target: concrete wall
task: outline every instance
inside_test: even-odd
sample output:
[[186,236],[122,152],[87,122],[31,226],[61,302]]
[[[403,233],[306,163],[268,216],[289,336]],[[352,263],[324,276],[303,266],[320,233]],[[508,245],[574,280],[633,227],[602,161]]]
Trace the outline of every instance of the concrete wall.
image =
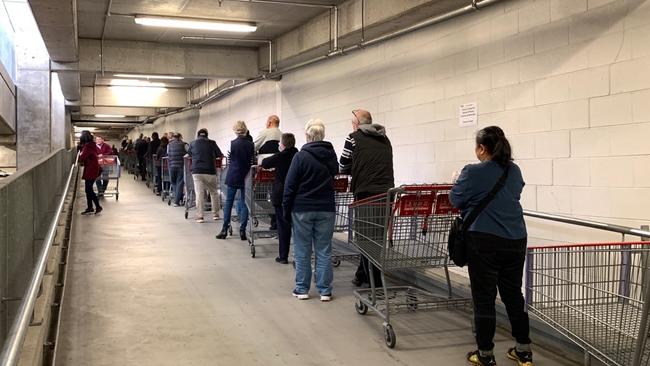
[[[202,109],[197,127],[207,127],[224,151],[233,135],[229,128],[236,119],[245,119],[254,136],[262,127],[267,114],[278,113],[282,119],[281,130],[296,132],[299,144],[304,142],[302,127],[309,118],[320,117],[327,122],[327,136],[340,154],[345,136],[350,132],[351,109],[361,107],[369,109],[377,122],[386,125],[395,150],[395,172],[398,183],[448,182],[453,172],[474,161],[474,128],[459,128],[458,123],[458,106],[463,103],[478,102],[479,128],[494,124],[501,126],[509,137],[527,183],[522,199],[525,208],[635,226],[650,222],[650,215],[646,210],[650,203],[650,145],[646,142],[650,132],[650,1],[598,0],[519,0],[500,3],[474,14],[450,21],[389,42],[285,75],[281,82],[266,82],[254,84]],[[532,242],[619,240],[617,235],[528,220]]]

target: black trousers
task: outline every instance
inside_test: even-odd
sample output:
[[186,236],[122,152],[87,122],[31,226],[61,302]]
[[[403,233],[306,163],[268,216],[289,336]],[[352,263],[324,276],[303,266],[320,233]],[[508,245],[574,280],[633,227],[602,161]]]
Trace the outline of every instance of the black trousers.
[[146,162],[145,157],[142,157],[138,156],[138,165],[140,174],[143,181],[146,180]]
[[84,179],[85,183],[85,190],[87,201],[87,208],[89,209],[93,209],[93,202],[95,205],[95,209],[100,207],[99,201],[96,193],[95,193],[93,188],[95,181],[94,179]]
[[498,289],[501,299],[505,306],[511,326],[512,335],[519,344],[530,344],[529,331],[529,318],[525,308],[525,302],[522,292],[522,278],[525,259],[527,239],[511,240],[484,233],[468,232],[468,265],[474,309],[474,317],[476,332],[476,341],[479,350],[488,351],[494,348],[493,338],[495,334],[496,322],[495,301]]
[[291,234],[291,223],[285,220],[283,214],[283,210],[282,206],[274,206],[275,210],[276,223],[279,241],[279,259],[287,260],[289,255]]
[[[369,208],[370,212],[362,219],[365,221],[370,221],[373,223],[369,224],[357,221],[356,225],[363,227],[356,227],[355,230],[366,238],[372,239],[375,243],[380,243],[384,232],[383,227],[381,227],[383,219],[373,211],[373,208]],[[370,284],[370,272],[372,272],[373,279],[376,287],[380,287],[383,285],[381,273],[363,254],[360,259],[360,262],[355,274],[355,279],[360,282]],[[355,194],[354,200],[356,201],[360,200],[386,192],[380,192],[378,193],[365,193]]]

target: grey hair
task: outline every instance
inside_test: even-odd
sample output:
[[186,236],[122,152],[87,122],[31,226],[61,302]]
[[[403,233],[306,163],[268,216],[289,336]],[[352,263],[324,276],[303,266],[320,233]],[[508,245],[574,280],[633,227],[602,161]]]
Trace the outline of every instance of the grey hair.
[[324,140],[325,136],[325,129],[324,122],[317,118],[315,119],[311,119],[306,123],[305,127],[305,131],[307,142],[311,142],[320,141]]

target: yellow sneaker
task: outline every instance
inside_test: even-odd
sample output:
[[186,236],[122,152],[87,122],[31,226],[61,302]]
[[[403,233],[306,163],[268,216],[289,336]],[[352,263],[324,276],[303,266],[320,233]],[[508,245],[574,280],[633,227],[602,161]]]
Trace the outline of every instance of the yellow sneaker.
[[476,366],[496,366],[496,362],[494,356],[482,357],[479,352],[480,351],[476,350],[467,354],[467,360],[471,365]]
[[507,353],[508,358],[517,362],[518,366],[533,366],[532,352],[517,352],[515,348],[510,348]]

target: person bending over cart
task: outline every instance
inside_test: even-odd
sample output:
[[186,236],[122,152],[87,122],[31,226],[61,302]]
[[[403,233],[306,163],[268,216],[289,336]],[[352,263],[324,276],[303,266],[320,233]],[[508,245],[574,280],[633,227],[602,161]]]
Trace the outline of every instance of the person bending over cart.
[[325,129],[323,122],[317,118],[308,122],[305,129],[306,143],[293,159],[286,178],[283,199],[283,213],[285,221],[291,221],[293,226],[295,267],[296,273],[294,296],[301,300],[309,298],[312,271],[311,267],[312,249],[315,257],[315,280],[321,301],[330,301],[332,297],[332,283],[333,277],[331,257],[335,215],[334,176],[339,172],[336,154],[331,143],[324,141]]
[[275,258],[276,262],[284,264],[288,264],[288,259],[291,235],[291,224],[283,218],[282,202],[285,182],[288,171],[294,156],[298,151],[295,147],[295,136],[290,133],[281,134],[281,139],[279,147],[280,152],[262,160],[261,166],[265,169],[275,169],[275,176],[273,184],[271,197],[273,205],[275,209],[279,242],[279,255]]
[[[339,164],[341,174],[352,174],[351,188],[356,202],[380,194],[384,194],[394,186],[393,156],[391,143],[386,134],[386,129],[382,125],[372,123],[372,116],[368,111],[359,109],[352,111],[352,125],[353,131],[346,140]],[[359,287],[370,283],[371,272],[376,286],[382,287],[381,272],[363,255],[352,282],[355,286]],[[357,232],[362,234],[364,239],[380,242],[383,232],[381,218],[369,213],[368,217],[374,217],[375,222],[371,224],[359,222],[365,228],[356,228]]]
[[230,161],[226,177],[225,183],[227,187],[226,200],[224,207],[224,220],[222,230],[216,237],[218,239],[226,239],[230,225],[232,208],[237,191],[240,190],[240,202],[238,212],[240,223],[240,236],[241,240],[247,240],[246,232],[246,228],[248,221],[248,209],[245,203],[245,194],[244,189],[246,176],[250,170],[254,156],[254,145],[252,141],[247,138],[248,129],[244,121],[238,121],[233,125],[233,130],[238,137],[231,141],[230,154]]
[[204,127],[197,132],[197,139],[191,142],[188,150],[188,154],[192,159],[192,176],[197,194],[196,204],[197,210],[196,222],[201,223],[204,221],[204,209],[205,191],[207,190],[211,197],[213,219],[218,221],[218,213],[216,205],[219,201],[219,194],[217,184],[217,173],[214,160],[224,157],[216,142],[208,138],[208,132]]
[[529,335],[529,319],[525,309],[525,303],[521,288],[527,241],[527,234],[520,197],[525,184],[519,167],[513,163],[511,147],[501,128],[494,126],[484,128],[477,133],[475,151],[480,163],[465,166],[450,193],[450,202],[461,211],[462,218],[466,218],[491,191],[497,193],[478,215],[466,234],[468,267],[474,308],[474,317],[478,350],[469,353],[466,358],[472,365],[485,366],[496,364],[493,352],[494,345],[493,340],[496,325],[495,304],[497,289],[506,308],[516,346],[507,350],[507,357],[515,361],[521,366],[532,366],[532,354]]

